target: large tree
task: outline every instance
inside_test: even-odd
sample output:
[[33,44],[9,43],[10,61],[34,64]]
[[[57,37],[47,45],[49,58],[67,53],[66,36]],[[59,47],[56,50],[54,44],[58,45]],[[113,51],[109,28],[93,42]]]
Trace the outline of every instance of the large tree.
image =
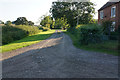
[[49,29],[52,24],[52,20],[51,16],[43,16],[45,17],[41,20],[40,25],[44,26],[45,27],[49,27]]
[[28,25],[33,26],[34,24],[34,22],[30,21],[28,21]]
[[28,25],[28,20],[24,17],[18,17],[20,18],[17,18],[17,20],[13,22],[17,25]]
[[56,21],[57,19],[65,16],[67,20],[71,27],[72,26],[76,26],[77,22],[80,22],[77,24],[85,24],[89,23],[89,22],[93,17],[93,15],[95,12],[94,4],[91,2],[79,2],[81,3],[75,2],[71,3],[65,2],[53,2],[52,5],[52,9],[51,7],[50,12],[52,13],[53,19],[54,17]]
[[1,20],[0,19],[0,24],[4,24],[5,23]]
[[10,21],[6,21],[5,25],[11,25],[13,23]]
[[54,28],[61,29],[65,29],[69,27],[69,24],[67,22],[67,18],[66,20],[63,16],[62,18],[57,18],[59,19],[55,20],[55,24]]

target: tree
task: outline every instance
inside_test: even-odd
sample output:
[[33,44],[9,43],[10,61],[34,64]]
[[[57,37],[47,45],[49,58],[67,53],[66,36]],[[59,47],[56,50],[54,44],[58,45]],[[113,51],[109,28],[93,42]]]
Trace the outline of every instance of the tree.
[[13,23],[10,21],[6,21],[5,25],[11,25]]
[[106,35],[110,35],[110,28],[112,25],[112,21],[108,20],[104,20],[103,22],[102,20],[102,24],[103,30]]
[[18,17],[20,18],[17,18],[17,20],[13,22],[17,25],[28,25],[28,20],[24,17]]
[[65,29],[69,27],[69,24],[67,23],[67,19],[66,19],[62,17],[63,18],[58,18],[55,22],[55,27],[53,28],[61,29]]
[[45,27],[51,28],[50,27],[52,24],[52,20],[50,16],[46,16],[41,20],[40,25],[41,25]]
[[4,24],[5,23],[1,20],[0,19],[0,24]]
[[76,25],[78,21],[78,24],[88,24],[91,19],[93,18],[93,14],[95,14],[95,10],[94,5],[92,2],[79,2],[81,3],[75,2],[71,3],[65,2],[53,2],[52,4],[52,8],[50,9],[50,13],[52,13],[53,19],[54,17],[56,21],[57,19],[65,16],[65,17],[70,25],[72,27],[76,26]]
[[28,21],[28,25],[33,26],[34,24],[34,22],[30,21]]

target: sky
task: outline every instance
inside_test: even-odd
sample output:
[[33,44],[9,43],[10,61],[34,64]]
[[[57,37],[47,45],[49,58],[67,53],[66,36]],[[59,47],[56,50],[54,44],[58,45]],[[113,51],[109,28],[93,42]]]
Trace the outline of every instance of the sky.
[[[0,11],[1,9],[0,14],[0,20],[4,21],[5,22],[9,20],[11,21],[15,21],[18,17],[25,17],[28,19],[26,20],[32,21],[36,24],[38,23],[35,23],[39,21],[38,20],[42,15],[46,15],[49,14],[49,11],[51,7],[53,1],[58,1],[56,0],[0,0]],[[94,17],[96,20],[98,17],[98,12],[97,14],[98,9],[104,5],[105,3],[109,1],[110,0],[89,0],[97,5],[95,7],[96,13]]]

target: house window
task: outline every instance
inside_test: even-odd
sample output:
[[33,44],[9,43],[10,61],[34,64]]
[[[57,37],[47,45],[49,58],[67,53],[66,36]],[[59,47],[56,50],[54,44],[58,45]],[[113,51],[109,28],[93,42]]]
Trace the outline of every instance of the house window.
[[112,22],[111,31],[112,32],[116,31],[115,30],[115,22]]
[[111,8],[111,18],[116,16],[116,6],[115,6]]
[[103,11],[100,11],[100,19],[103,19],[103,13],[104,15]]

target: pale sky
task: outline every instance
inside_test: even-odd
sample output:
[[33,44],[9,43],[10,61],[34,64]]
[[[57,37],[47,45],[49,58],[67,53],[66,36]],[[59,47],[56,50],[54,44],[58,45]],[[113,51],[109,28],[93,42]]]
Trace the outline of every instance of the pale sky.
[[[0,20],[4,21],[5,22],[9,20],[11,21],[15,21],[18,17],[26,17],[27,19],[32,21],[36,23],[38,21],[39,17],[43,16],[41,15],[49,14],[49,11],[51,7],[53,1],[58,1],[56,0],[0,0]],[[95,3],[96,4],[95,9],[96,7],[96,15],[94,17],[96,20],[98,17],[98,15],[97,10],[102,6],[108,1],[110,0],[90,0],[90,1]]]

